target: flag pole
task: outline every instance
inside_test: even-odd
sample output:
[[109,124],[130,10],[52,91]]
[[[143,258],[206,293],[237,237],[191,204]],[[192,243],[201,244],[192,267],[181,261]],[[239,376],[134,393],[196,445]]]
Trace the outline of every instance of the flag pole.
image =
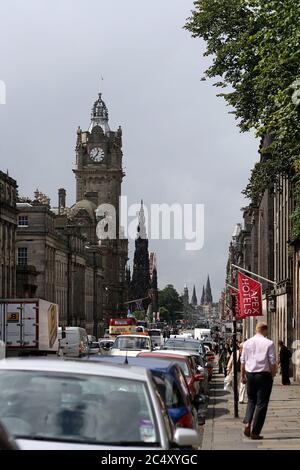
[[266,281],[267,282],[272,284],[276,286],[277,284],[276,282],[262,276],[250,271],[246,269],[241,267],[234,264],[231,264],[231,266],[241,271],[243,271],[256,277]]

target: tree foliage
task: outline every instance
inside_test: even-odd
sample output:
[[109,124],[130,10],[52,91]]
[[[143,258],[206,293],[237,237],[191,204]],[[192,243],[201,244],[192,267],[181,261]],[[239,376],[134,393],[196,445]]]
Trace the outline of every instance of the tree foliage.
[[165,307],[161,307],[159,308],[160,316],[160,321],[164,321],[169,322],[171,320],[169,312]]
[[[258,137],[270,136],[270,146],[260,151],[269,153],[272,158],[263,158],[255,166],[244,194],[254,201],[258,201],[267,187],[279,182],[280,175],[292,178],[295,188],[296,212],[300,202],[300,131],[299,127],[300,95],[300,0],[196,0],[194,4],[194,9],[185,26],[194,36],[204,39],[207,45],[205,56],[212,56],[212,64],[205,72],[205,78],[216,78],[215,86],[225,89],[221,94],[232,109],[241,131],[255,130]],[[295,211],[294,216],[294,237],[300,236],[300,219]]]
[[182,311],[183,309],[183,304],[181,298],[176,290],[173,285],[167,285],[166,287],[158,292],[158,299],[160,310],[161,312],[163,306],[164,310],[163,311],[165,315],[167,310],[170,320],[175,322],[177,312]]

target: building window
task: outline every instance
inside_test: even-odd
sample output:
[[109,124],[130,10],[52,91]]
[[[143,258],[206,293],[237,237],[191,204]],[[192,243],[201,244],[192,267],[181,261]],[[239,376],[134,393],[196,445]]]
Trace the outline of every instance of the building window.
[[24,227],[28,227],[28,216],[19,216],[18,221],[18,226],[21,227],[21,226]]
[[18,265],[21,266],[26,266],[28,263],[28,252],[27,247],[21,247],[23,248],[18,248]]

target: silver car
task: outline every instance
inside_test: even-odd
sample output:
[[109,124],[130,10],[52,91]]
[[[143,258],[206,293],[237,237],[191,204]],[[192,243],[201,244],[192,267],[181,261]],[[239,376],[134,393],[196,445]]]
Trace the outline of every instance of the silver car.
[[169,449],[175,446],[198,446],[199,436],[193,429],[173,429],[166,409],[158,394],[150,372],[144,368],[134,366],[109,364],[70,360],[36,359],[9,359],[0,361],[0,420],[15,439],[20,449],[104,449],[108,450],[121,449]]

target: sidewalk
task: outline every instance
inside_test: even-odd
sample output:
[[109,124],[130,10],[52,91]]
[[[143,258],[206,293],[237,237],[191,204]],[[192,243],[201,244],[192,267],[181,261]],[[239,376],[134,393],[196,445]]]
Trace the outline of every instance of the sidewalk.
[[201,450],[228,450],[232,449],[243,450],[259,449],[264,450],[296,450],[300,449],[300,384],[293,384],[290,386],[281,386],[281,376],[276,377],[273,388],[271,398],[265,423],[262,434],[265,438],[261,441],[255,441],[248,438],[243,435],[244,426],[242,422],[245,414],[246,405],[239,404],[239,418],[234,418],[233,407],[233,394],[223,391],[224,380],[224,376],[219,374],[215,374],[211,383],[209,404],[207,412],[205,425],[203,427],[203,437]]

